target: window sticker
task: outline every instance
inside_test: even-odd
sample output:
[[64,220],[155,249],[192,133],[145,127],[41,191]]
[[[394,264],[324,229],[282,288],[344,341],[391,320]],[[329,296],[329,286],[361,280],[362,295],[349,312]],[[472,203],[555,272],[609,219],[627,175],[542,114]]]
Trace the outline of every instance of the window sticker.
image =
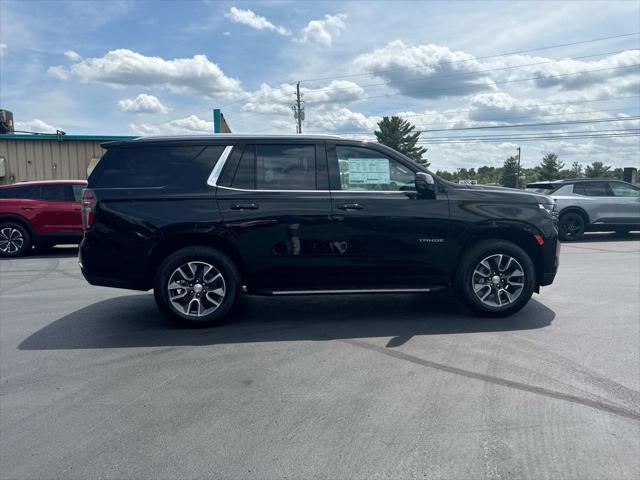
[[369,185],[390,184],[390,167],[389,160],[385,158],[348,158],[348,183],[354,185],[362,184]]

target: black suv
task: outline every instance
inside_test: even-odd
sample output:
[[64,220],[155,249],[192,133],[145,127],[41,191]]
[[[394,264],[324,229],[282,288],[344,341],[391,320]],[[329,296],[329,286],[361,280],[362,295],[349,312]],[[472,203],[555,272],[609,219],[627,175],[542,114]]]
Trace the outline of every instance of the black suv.
[[221,321],[242,293],[267,295],[294,295],[356,293],[427,292],[452,286],[462,301],[475,312],[486,315],[508,315],[523,307],[538,287],[552,283],[558,267],[557,217],[553,200],[547,196],[508,189],[466,186],[450,183],[425,170],[400,153],[379,144],[326,136],[225,136],[145,138],[103,145],[108,150],[91,175],[83,199],[84,237],[79,251],[82,272],[90,284],[141,290],[153,289],[158,306],[168,316],[188,325],[208,325]]

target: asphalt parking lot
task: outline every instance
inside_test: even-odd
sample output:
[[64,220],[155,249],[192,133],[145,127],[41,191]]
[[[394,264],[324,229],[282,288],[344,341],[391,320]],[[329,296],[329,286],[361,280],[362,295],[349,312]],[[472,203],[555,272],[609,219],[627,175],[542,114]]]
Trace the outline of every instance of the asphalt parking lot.
[[458,307],[448,294],[274,298],[245,297],[229,325],[207,330],[176,329],[158,313],[151,294],[88,286],[81,277],[73,249],[0,262],[0,475],[3,479],[136,478],[459,478],[638,479],[640,475],[640,236],[591,235],[585,241],[563,245],[560,272],[554,285],[544,288],[523,311],[508,319],[478,320]]

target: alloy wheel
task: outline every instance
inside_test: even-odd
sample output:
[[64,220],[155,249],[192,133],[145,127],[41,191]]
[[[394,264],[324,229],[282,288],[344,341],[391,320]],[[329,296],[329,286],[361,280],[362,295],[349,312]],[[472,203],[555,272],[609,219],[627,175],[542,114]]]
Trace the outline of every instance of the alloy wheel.
[[560,231],[561,238],[571,240],[576,239],[582,235],[584,230],[583,221],[577,214],[571,213],[561,219],[559,227]]
[[483,303],[489,306],[501,308],[513,304],[520,296],[524,288],[525,276],[524,270],[520,263],[514,258],[505,254],[494,254],[481,260],[473,271],[472,280],[472,288],[477,298]]
[[177,312],[192,317],[200,317],[208,315],[217,310],[225,298],[226,288],[224,277],[215,267],[208,263],[200,261],[193,261],[184,264],[174,270],[168,279],[167,290],[170,303]]
[[5,227],[0,230],[0,251],[6,254],[15,254],[23,248],[25,241],[23,234],[18,229],[11,227]]

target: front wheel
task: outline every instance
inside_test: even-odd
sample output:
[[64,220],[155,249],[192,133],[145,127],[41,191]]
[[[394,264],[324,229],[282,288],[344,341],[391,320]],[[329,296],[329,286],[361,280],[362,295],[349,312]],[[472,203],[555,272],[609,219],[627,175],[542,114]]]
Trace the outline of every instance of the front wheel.
[[562,241],[573,241],[579,239],[584,234],[585,228],[585,220],[580,214],[573,212],[568,212],[560,216],[559,223],[559,236]]
[[154,284],[154,295],[158,306],[166,316],[183,326],[198,327],[210,326],[221,323],[238,298],[241,288],[240,275],[234,263],[225,255],[217,250],[205,247],[188,247],[173,253],[162,262],[156,274]]
[[483,316],[505,316],[513,314],[522,308],[528,301],[532,295],[535,285],[535,269],[532,261],[526,252],[516,245],[510,242],[501,240],[486,240],[472,246],[468,252],[463,256],[457,271],[454,284],[455,290],[459,298],[472,310],[476,313]]

